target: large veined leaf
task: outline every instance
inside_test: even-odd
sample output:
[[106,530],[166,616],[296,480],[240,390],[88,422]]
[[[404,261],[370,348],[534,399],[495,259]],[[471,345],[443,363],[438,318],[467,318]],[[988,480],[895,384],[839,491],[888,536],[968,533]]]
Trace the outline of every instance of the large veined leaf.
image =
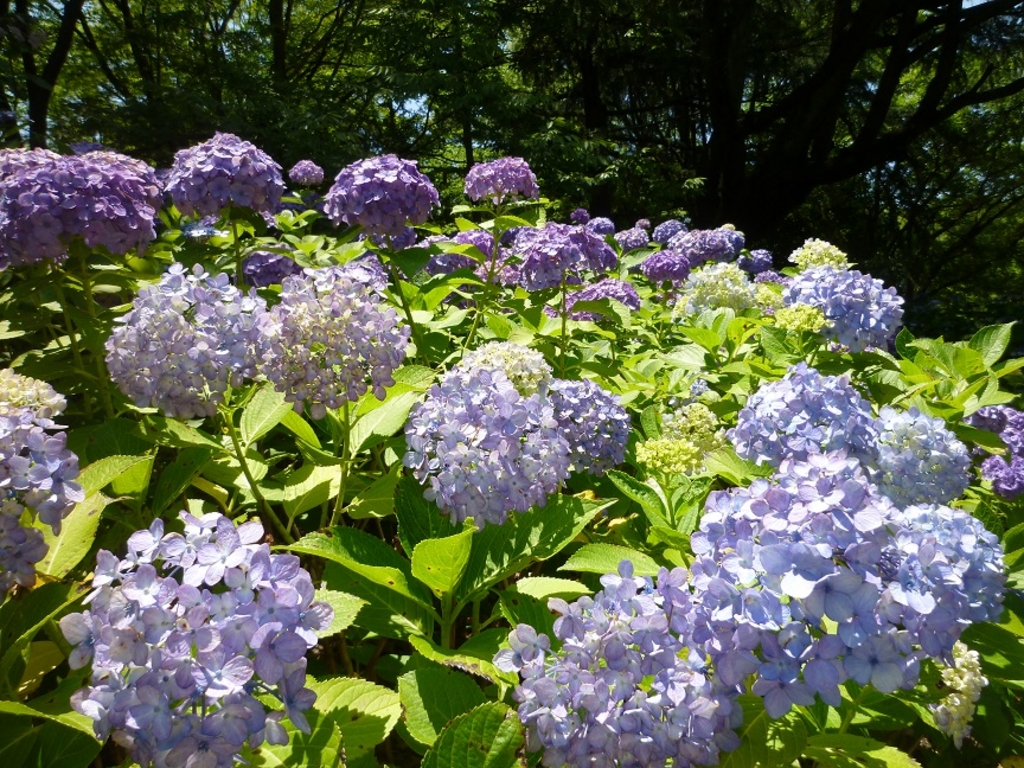
[[104,494],[96,492],[77,504],[62,522],[60,535],[54,536],[50,527],[40,523],[39,527],[48,546],[47,554],[36,566],[38,572],[46,574],[55,579],[61,579],[79,564],[92,547],[103,510],[110,501]]
[[576,551],[559,570],[604,574],[617,573],[621,562],[628,559],[633,565],[634,574],[638,576],[656,576],[661,569],[661,565],[648,555],[625,546],[602,543],[594,543],[585,545]]
[[250,752],[249,757],[253,768],[290,768],[294,766],[303,766],[303,768],[337,768],[343,765],[343,740],[341,731],[334,719],[314,708],[304,713],[310,726],[310,733],[306,734],[299,730],[286,719],[282,722],[288,735],[288,743],[284,745],[264,744]]
[[477,633],[458,649],[442,649],[427,638],[411,637],[409,640],[415,650],[431,661],[480,677],[490,682],[514,686],[518,681],[518,675],[500,670],[493,664],[493,658],[508,635],[508,631],[504,629],[492,629]]
[[317,694],[315,709],[329,717],[340,729],[344,742],[347,759],[353,760],[372,752],[375,746],[383,742],[401,717],[401,705],[398,693],[382,686],[357,678],[334,678],[321,682],[310,680],[306,685]]
[[240,421],[240,430],[242,443],[246,448],[258,440],[281,422],[288,413],[293,411],[293,406],[285,401],[283,393],[278,392],[269,382],[258,390],[243,410]]
[[422,768],[501,768],[526,767],[525,750],[525,735],[516,713],[506,705],[499,703],[489,703],[480,706],[458,717],[442,731],[431,749],[427,751],[422,762]]
[[461,582],[469,561],[476,527],[471,524],[462,533],[438,539],[426,539],[417,544],[412,555],[412,575],[428,587],[439,597],[453,593]]
[[404,712],[406,725],[410,734],[424,746],[432,745],[443,728],[457,716],[485,702],[485,697],[479,685],[471,678],[459,672],[436,667],[425,667],[402,675],[398,681],[398,690]]
[[788,766],[801,756],[807,737],[806,730],[801,720],[794,716],[778,719],[771,718],[766,711],[761,697],[751,694],[740,695],[737,704],[742,706],[744,711],[743,724],[738,733],[741,739],[741,745],[733,752],[722,753],[719,764],[724,768],[759,768],[763,766]]

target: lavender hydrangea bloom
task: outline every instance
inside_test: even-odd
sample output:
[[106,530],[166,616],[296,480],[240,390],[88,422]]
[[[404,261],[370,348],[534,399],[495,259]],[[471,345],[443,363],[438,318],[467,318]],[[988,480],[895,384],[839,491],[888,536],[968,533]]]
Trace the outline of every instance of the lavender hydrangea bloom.
[[649,281],[660,284],[667,281],[677,283],[684,281],[689,277],[691,269],[690,265],[686,257],[671,249],[663,249],[646,258],[640,265],[639,270]]
[[246,295],[230,284],[228,274],[208,275],[199,264],[190,272],[178,263],[172,265],[157,284],[143,287],[133,303],[132,310],[117,320],[118,325],[106,343],[106,361],[112,380],[139,407],[156,407],[175,417],[194,418],[214,415],[229,386],[238,386],[254,376],[266,317],[266,302],[252,291]]
[[416,162],[402,159],[392,153],[355,162],[340,171],[325,198],[325,212],[336,225],[361,226],[367,233],[395,237],[399,236],[409,224],[422,224],[427,220],[433,208],[439,204],[439,195],[430,180],[418,170]]
[[588,223],[590,219],[589,213],[586,209],[578,208],[571,213],[569,218],[571,223],[573,224],[582,226]]
[[251,286],[259,288],[271,285],[281,284],[285,277],[300,274],[303,269],[291,257],[286,254],[270,251],[255,251],[244,260],[242,267],[242,273],[246,283]]
[[790,369],[782,380],[764,384],[750,396],[739,414],[737,424],[727,435],[741,457],[754,461],[759,465],[767,464],[778,468],[785,459],[805,460],[811,454],[846,450],[850,456],[864,459],[870,464],[878,434],[878,427],[872,414],[870,404],[850,385],[845,377],[824,376],[802,362]]
[[677,219],[668,219],[655,227],[652,233],[651,238],[652,242],[665,245],[676,235],[687,231],[687,228],[683,222]]
[[232,206],[250,209],[257,212],[272,213],[279,205],[285,188],[280,167],[271,157],[251,143],[229,133],[216,133],[213,138],[200,144],[177,152],[165,187],[178,211],[187,216],[217,216],[225,208]]
[[633,250],[647,247],[649,243],[649,234],[643,229],[636,227],[630,229],[624,230],[615,234],[614,239],[623,253]]
[[971,460],[966,447],[945,425],[943,420],[926,416],[914,408],[902,413],[886,405],[882,410],[877,420],[878,433],[874,463],[877,469],[873,477],[881,492],[888,496],[899,508],[915,504],[944,504],[959,497],[969,485]]
[[475,202],[485,199],[495,206],[505,202],[518,199],[537,199],[540,193],[536,178],[524,159],[519,157],[505,157],[490,162],[476,164],[468,172],[465,179],[465,193],[469,199]]
[[734,730],[742,723],[742,710],[731,691],[706,669],[696,641],[685,571],[661,569],[657,583],[634,576],[630,561],[623,561],[617,573],[600,578],[604,589],[570,604],[553,597],[548,606],[560,615],[553,630],[562,647],[552,651],[550,638],[521,623],[509,636],[511,652],[499,653],[494,660],[500,668],[519,673],[521,680],[513,695],[520,704],[518,713],[527,730],[527,748],[532,751],[544,749],[543,764],[553,766],[689,766],[717,764],[720,754],[738,748],[740,741]]
[[772,283],[783,286],[787,286],[792,279],[787,276],[783,275],[773,270],[766,270],[755,275],[754,280],[755,284],[768,283]]
[[640,308],[640,298],[636,290],[631,283],[611,278],[605,278],[578,291],[568,294],[566,298],[566,306],[573,319],[579,320],[598,321],[602,315],[590,312],[572,312],[574,305],[581,301],[594,301],[608,299],[617,301],[629,309],[634,311]]
[[752,275],[757,275],[771,270],[773,265],[773,260],[771,252],[763,249],[758,249],[749,252],[749,255],[740,255],[737,261],[737,265],[742,269]]
[[743,236],[734,230],[721,228],[712,230],[701,230],[681,231],[669,239],[666,244],[669,249],[676,251],[686,257],[691,267],[695,268],[708,262],[725,262],[733,260],[743,247]]
[[48,158],[43,156],[24,163],[3,181],[0,199],[0,269],[51,260],[57,262],[63,261],[72,242],[80,241],[90,248],[104,248],[112,254],[123,255],[134,249],[143,250],[155,236],[154,221],[162,202],[160,189],[152,169],[143,162],[111,152],[93,152],[82,156]]
[[605,217],[589,218],[584,224],[586,229],[601,237],[612,235],[615,231],[615,225],[611,220]]
[[988,456],[981,465],[982,475],[985,479],[991,481],[995,492],[1006,499],[1014,499],[1024,493],[1024,412],[1008,406],[985,406],[964,420],[971,426],[996,433],[1006,446],[1009,452],[1007,456]]
[[329,605],[314,602],[314,583],[293,554],[271,554],[258,521],[237,526],[216,512],[197,518],[183,511],[184,533],[164,533],[162,519],[129,537],[129,555],[123,559],[101,550],[87,611],[65,615],[59,627],[72,647],[71,668],[92,667],[91,684],[72,695],[72,707],[92,720],[98,738],[113,734],[139,765],[231,767],[245,746],[258,747],[262,742],[287,743],[287,735],[278,723],[282,712],[268,712],[265,702],[272,695],[284,702],[284,712],[296,727],[309,734],[309,725],[303,713],[312,707],[316,696],[305,686],[306,652],[334,619]]
[[807,269],[792,279],[783,294],[787,305],[802,303],[820,308],[830,322],[829,337],[855,352],[864,351],[870,347],[883,348],[902,326],[903,300],[893,287],[885,288],[881,281],[854,270],[841,270],[826,266]]
[[385,388],[394,384],[393,372],[404,360],[410,334],[408,326],[400,325],[395,311],[384,305],[378,293],[365,283],[361,274],[350,265],[317,270],[305,269],[303,274],[284,278],[280,303],[270,310],[263,334],[266,345],[259,368],[299,413],[306,406],[314,419],[323,418],[327,408],[337,408],[362,396],[370,387],[378,399],[384,399]]
[[297,162],[288,172],[289,180],[294,184],[305,187],[315,187],[322,183],[325,177],[324,169],[311,160],[304,159]]
[[473,516],[478,525],[504,523],[510,511],[524,512],[534,506],[542,505],[556,492],[570,471],[570,448],[559,427],[550,403],[542,391],[524,397],[501,369],[456,367],[428,392],[425,401],[413,409],[405,428],[408,450],[403,461],[420,483],[429,486],[423,494],[457,523]]
[[613,268],[617,261],[615,251],[589,229],[549,222],[543,229],[524,229],[517,235],[512,251],[521,259],[519,272],[521,284],[529,291],[559,287],[566,278],[575,276],[584,269],[600,275]]
[[26,168],[41,167],[49,165],[61,159],[61,155],[48,149],[40,148],[25,149],[21,148],[5,148],[0,150],[0,181],[5,180],[16,172]]
[[992,482],[993,490],[1000,496],[1009,500],[1015,499],[1024,494],[1024,456],[1016,455],[1006,457],[993,455],[987,458],[982,464],[982,476]]
[[631,427],[629,415],[621,405],[618,396],[607,392],[594,382],[588,380],[574,381],[555,379],[548,388],[555,418],[570,447],[573,471],[599,476],[623,462]]

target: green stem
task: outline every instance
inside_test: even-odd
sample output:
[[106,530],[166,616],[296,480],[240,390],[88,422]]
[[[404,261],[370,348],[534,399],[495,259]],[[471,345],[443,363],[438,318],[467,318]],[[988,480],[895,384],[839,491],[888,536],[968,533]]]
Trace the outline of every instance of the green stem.
[[260,491],[257,482],[251,472],[234,423],[234,409],[225,407],[221,409],[221,414],[231,440],[235,457],[239,464],[253,494],[257,501],[258,509],[261,519],[269,523],[286,544],[292,544],[295,540],[284,524],[273,511]]
[[[80,373],[85,373],[84,364],[76,330],[69,311],[69,305],[63,290],[64,274],[54,266],[55,279],[54,284],[58,300],[61,305],[65,328],[68,338],[76,368]],[[83,407],[87,417],[91,417],[93,412],[92,405],[92,400],[88,391],[84,389],[82,393],[83,397]]]
[[441,648],[446,650],[452,648],[452,632],[454,619],[457,614],[453,607],[454,600],[452,596],[446,596],[442,601],[441,628]]
[[413,340],[416,347],[416,352],[417,356],[421,356],[423,351],[422,339],[417,326],[413,318],[412,313],[411,306],[401,286],[401,277],[396,265],[388,255],[387,261],[394,287],[398,295],[403,311],[410,326]]
[[564,277],[560,288],[561,294],[561,308],[560,313],[561,317],[560,352],[560,376],[564,379],[566,372],[566,350],[568,345],[567,332],[568,311],[567,302],[567,286]]
[[[341,432],[340,438],[341,442],[341,451],[340,456],[342,460],[341,467],[340,486],[331,521],[331,527],[339,524],[342,511],[345,505],[345,492],[347,481],[350,449],[349,440],[351,427],[349,402],[345,401],[342,409]],[[323,517],[321,527],[326,527],[327,518]]]
[[477,305],[472,325],[463,345],[463,353],[470,349],[480,322],[481,317],[485,316],[490,307],[494,289],[494,279],[496,274],[500,245],[500,239],[503,234],[501,230],[496,229],[492,232],[493,246],[487,270],[485,283],[480,301]]
[[[115,414],[109,389],[109,376],[105,364],[104,355],[98,350],[93,350],[100,395],[105,414],[109,418],[113,418]],[[79,255],[83,290],[86,301],[86,310],[92,322],[93,328],[97,326],[98,313],[93,294],[92,283],[87,257],[87,253],[83,251]]]
[[856,698],[851,701],[851,706],[844,716],[838,731],[839,734],[845,734],[852,722],[868,690],[867,686],[861,688]]

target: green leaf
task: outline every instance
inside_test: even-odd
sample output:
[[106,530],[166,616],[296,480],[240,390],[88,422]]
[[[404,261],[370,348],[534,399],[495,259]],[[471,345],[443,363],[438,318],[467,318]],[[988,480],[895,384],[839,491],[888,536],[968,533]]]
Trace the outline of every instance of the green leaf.
[[[41,585],[18,600],[9,600],[0,607],[0,685],[6,684],[9,689],[15,689],[22,673],[16,666],[30,643],[42,628],[82,597],[77,587],[58,582]],[[11,680],[13,671],[17,671],[17,679]]]
[[292,409],[290,413],[286,413],[282,418],[280,423],[302,441],[317,449],[321,448],[321,444],[314,430],[306,420]]
[[488,525],[476,535],[461,592],[463,596],[470,596],[524,569],[530,564],[550,558],[568,545],[599,512],[611,505],[611,501],[597,502],[569,496],[556,495],[543,507],[535,507],[522,514],[510,514],[504,525]]
[[63,724],[51,721],[43,724],[36,749],[30,757],[30,764],[41,766],[88,766],[99,752],[102,745],[91,732],[87,733],[69,729]]
[[33,725],[33,721],[25,717],[20,717],[9,715],[0,715],[0,733],[4,734],[0,742],[0,763],[8,768],[17,768],[23,765],[31,765],[28,759],[36,745],[42,728]]
[[69,711],[62,714],[57,714],[41,711],[17,701],[8,701],[0,700],[0,713],[44,719],[59,726],[61,731],[65,732],[64,736],[69,736],[71,732],[77,731],[85,735],[95,742],[92,725],[93,721],[89,718],[76,712]]
[[283,506],[289,520],[336,497],[341,488],[341,468],[337,466],[322,466],[306,463],[297,470],[289,474],[283,483]]
[[601,543],[594,543],[581,546],[558,570],[595,573],[603,575],[617,573],[621,562],[627,560],[632,561],[634,572],[638,576],[656,576],[662,567],[653,558],[639,551],[620,545]]
[[286,549],[294,552],[322,557],[328,561],[325,580],[329,588],[345,592],[366,600],[368,604],[361,609],[356,624],[369,628],[384,636],[402,639],[412,635],[429,635],[432,631],[434,617],[430,594],[418,581],[412,580],[410,563],[381,540],[353,528],[335,527],[331,536],[313,532]]
[[294,412],[293,406],[285,401],[284,394],[277,391],[271,384],[267,383],[257,391],[243,411],[240,420],[240,430],[242,442],[246,448],[258,440],[281,422],[289,412]]
[[525,735],[519,719],[514,710],[502,703],[488,703],[480,706],[456,718],[441,733],[431,748],[426,752],[420,768],[526,768],[525,749]]
[[679,331],[688,338],[713,355],[717,356],[719,348],[723,345],[725,338],[718,333],[709,329],[689,326],[680,326]]
[[482,678],[492,683],[502,683],[506,685],[515,685],[518,681],[517,673],[500,671],[493,663],[494,656],[508,636],[508,629],[492,629],[477,633],[458,649],[443,649],[426,638],[410,636],[409,641],[415,650],[429,660]]
[[662,433],[661,426],[661,416],[656,406],[648,406],[641,414],[641,425],[647,439],[656,439],[660,437]]
[[216,452],[227,452],[226,448],[219,442],[212,437],[176,419],[151,415],[147,415],[140,424],[140,430],[144,437],[158,444],[178,448],[204,447]]
[[707,472],[719,475],[734,485],[747,486],[752,478],[769,476],[773,469],[768,465],[760,467],[753,462],[741,459],[736,453],[734,449],[730,446],[707,456],[705,464]]
[[907,360],[912,360],[916,353],[911,344],[915,339],[913,333],[904,325],[897,335],[894,342],[897,353],[903,358]]
[[152,504],[153,514],[159,515],[178,499],[214,453],[214,449],[204,446],[193,446],[183,448],[173,462],[164,469],[155,487]]
[[333,616],[331,624],[325,629],[316,633],[321,638],[332,636],[345,630],[354,623],[357,616],[362,607],[366,605],[366,601],[353,595],[330,589],[316,589],[314,595],[314,601],[327,603],[333,609]]
[[385,740],[400,718],[402,712],[399,694],[389,689],[364,680],[352,678],[332,678],[325,681],[307,680],[306,686],[317,694],[315,709],[327,715],[340,729],[344,743],[347,759],[352,760],[372,752],[374,748]]
[[380,405],[359,418],[352,426],[349,437],[350,452],[353,456],[383,439],[391,436],[403,428],[411,410],[421,398],[418,392],[405,391],[395,395],[391,395]]
[[459,532],[458,527],[451,522],[449,517],[441,513],[435,504],[425,500],[423,487],[411,476],[405,476],[400,479],[397,486],[395,498],[395,510],[398,521],[398,535],[403,548],[407,552],[413,552],[416,546],[423,540],[454,535]]
[[585,585],[575,580],[544,576],[540,577],[524,577],[517,582],[509,589],[539,599],[545,600],[550,597],[558,597],[571,601],[583,595],[590,595],[593,591]]
[[377,478],[345,506],[344,510],[352,519],[382,518],[391,515],[395,510],[395,495],[401,475],[400,467],[396,464],[386,473]]
[[806,730],[801,720],[793,716],[776,720],[769,716],[760,697],[752,694],[742,694],[738,702],[744,709],[743,725],[738,733],[741,739],[741,746],[736,750],[722,755],[720,762],[721,768],[759,768],[763,766],[789,766],[802,755],[807,737]]
[[127,456],[123,455],[114,455],[97,460],[82,470],[77,480],[82,486],[87,496],[96,493],[133,467],[143,462],[152,462],[152,456],[146,455]]
[[610,470],[605,474],[623,494],[639,504],[652,525],[669,527],[668,516],[669,512],[657,491],[650,486],[623,472],[616,470]]
[[88,553],[93,545],[103,510],[110,500],[101,493],[94,493],[75,505],[69,515],[62,520],[60,536],[54,536],[50,527],[44,525],[39,527],[48,546],[46,556],[36,565],[38,571],[58,580],[64,578]]
[[461,533],[443,538],[422,540],[413,550],[411,567],[412,575],[432,590],[439,598],[454,592],[464,576],[472,548],[475,526],[471,522]]
[[920,763],[902,751],[870,738],[847,734],[820,734],[809,736],[803,755],[818,761],[821,765],[842,768],[853,766],[869,768],[920,768]]
[[486,699],[478,684],[467,676],[458,672],[434,667],[427,667],[402,675],[398,680],[398,691],[405,714],[405,721],[410,734],[424,746],[433,745],[442,729],[456,717],[484,703]]
[[286,720],[282,722],[288,735],[288,743],[284,745],[273,745],[265,743],[258,748],[251,751],[250,762],[254,768],[292,768],[297,765],[306,768],[338,768],[343,765],[343,739],[341,731],[333,718],[320,712],[317,707],[304,713],[310,726],[310,734],[306,734],[296,728],[290,721]]
[[1010,343],[1012,335],[1013,322],[1005,324],[986,326],[977,331],[968,343],[969,347],[981,353],[982,358],[986,366],[990,367],[997,363],[1005,353]]

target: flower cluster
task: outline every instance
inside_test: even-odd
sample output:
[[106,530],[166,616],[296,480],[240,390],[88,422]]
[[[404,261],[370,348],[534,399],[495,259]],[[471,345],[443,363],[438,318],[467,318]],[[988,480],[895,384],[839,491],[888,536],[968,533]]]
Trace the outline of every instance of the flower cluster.
[[630,310],[638,310],[640,306],[640,298],[636,290],[631,283],[611,278],[605,278],[578,291],[566,294],[566,307],[574,320],[597,321],[601,316],[595,313],[582,311],[572,312],[573,306],[582,301],[596,301],[608,299],[617,301]]
[[632,228],[615,233],[614,238],[622,253],[647,247],[650,241],[650,237],[646,230],[635,226]]
[[604,217],[591,218],[584,222],[586,229],[601,237],[612,235],[616,230],[614,223],[611,219]]
[[544,766],[621,766],[625,768],[672,765],[682,767],[717,764],[720,753],[736,749],[741,744],[735,730],[742,722],[742,711],[733,694],[708,672],[697,652],[692,606],[683,568],[660,571],[656,585],[648,578],[634,577],[630,561],[622,561],[618,573],[601,577],[603,590],[569,604],[553,597],[548,606],[558,614],[553,631],[562,648],[551,650],[551,639],[522,623],[509,635],[510,650],[499,652],[494,661],[503,670],[519,672],[521,682],[514,692],[520,718],[527,729],[527,746],[532,752],[542,748]]
[[541,353],[513,342],[490,342],[466,354],[458,366],[465,370],[483,368],[502,371],[512,384],[523,397],[529,397],[547,387],[553,381],[552,370]]
[[385,398],[385,388],[394,384],[393,373],[404,359],[411,331],[408,326],[400,325],[395,310],[386,306],[355,262],[351,265],[314,270],[306,269],[302,274],[285,278],[282,284],[281,301],[268,312],[268,320],[263,330],[266,346],[259,369],[300,413],[306,406],[314,419],[323,418],[328,408],[337,408],[362,396],[369,387],[380,400]]
[[280,167],[271,157],[251,143],[229,133],[216,133],[213,138],[195,146],[177,152],[169,175],[166,181],[166,189],[178,211],[187,216],[217,216],[225,207],[234,206],[269,213],[275,212],[285,189]]
[[112,254],[123,255],[133,249],[143,250],[155,236],[154,221],[162,202],[160,188],[152,169],[143,162],[112,152],[93,152],[82,156],[51,158],[47,155],[33,156],[32,162],[25,162],[3,181],[0,199],[0,269],[50,260],[57,262],[63,261],[72,242],[80,241],[90,248],[104,248]]
[[417,162],[403,159],[391,154],[356,161],[340,171],[325,198],[325,212],[336,225],[360,226],[369,233],[391,237],[400,236],[409,224],[423,224],[428,218],[433,208],[439,204],[438,192],[428,178],[417,169]]
[[803,304],[795,304],[787,307],[782,304],[781,294],[770,288],[768,284],[763,283],[757,286],[759,303],[763,307],[766,303],[766,299],[772,302],[774,311],[775,325],[782,329],[797,332],[819,333],[828,325],[828,321],[819,307]]
[[[703,466],[707,456],[725,446],[724,434],[714,413],[704,404],[693,402],[662,415],[661,436],[643,441],[636,446],[636,460],[649,471],[665,475],[683,474],[688,475],[699,471]],[[697,379],[691,387],[691,395],[695,397],[705,391],[708,385],[700,386],[703,380]]]
[[740,311],[756,306],[757,300],[755,288],[746,273],[733,263],[714,263],[692,272],[687,279],[681,291],[673,312],[678,316],[699,314],[706,311],[722,308],[730,308],[736,311]]
[[6,180],[10,176],[23,169],[28,168],[47,166],[60,159],[60,155],[50,150],[42,148],[25,149],[21,148],[5,148],[0,150],[0,181]]
[[519,273],[522,286],[530,291],[560,287],[565,280],[578,277],[579,271],[588,270],[596,274],[602,274],[613,268],[617,261],[616,253],[604,240],[590,229],[549,222],[545,227],[537,229],[524,229],[517,236],[512,250],[520,259]]
[[925,503],[945,504],[959,497],[969,485],[971,461],[966,447],[945,425],[942,419],[928,417],[914,408],[903,413],[887,406],[882,409],[876,422],[878,432],[873,463],[878,468],[871,476],[881,492],[886,495],[899,507]]
[[651,236],[651,241],[665,246],[673,236],[688,230],[684,223],[677,219],[668,219],[655,227]]
[[[312,707],[316,695],[305,687],[307,651],[332,621],[333,612],[327,604],[314,602],[314,583],[293,554],[271,554],[258,521],[238,526],[215,512],[198,518],[182,511],[183,533],[164,533],[162,519],[129,537],[129,556],[123,559],[101,549],[86,612],[66,615],[60,622],[61,630],[74,648],[69,659],[73,669],[92,664],[91,684],[72,696],[72,707],[92,720],[98,737],[112,736],[143,766],[230,768],[244,746],[288,743],[282,717],[307,734],[311,728],[303,713]],[[269,711],[256,694],[273,694],[283,703],[283,711]]]
[[494,205],[500,205],[504,202],[519,199],[537,199],[540,193],[536,178],[524,159],[519,157],[506,157],[489,162],[474,165],[468,172],[465,179],[465,194],[473,201],[487,200]]
[[847,254],[835,246],[825,241],[818,239],[808,238],[801,247],[793,251],[787,261],[796,265],[799,269],[804,270],[820,267],[831,267],[837,270],[849,270],[850,264],[847,258]]
[[727,434],[741,457],[778,468],[785,459],[804,460],[811,454],[842,450],[852,457],[866,459],[870,464],[878,431],[869,403],[849,383],[845,377],[822,376],[818,371],[801,362],[790,369],[781,380],[764,384],[750,396],[738,416],[737,426]]
[[589,380],[575,381],[556,379],[549,385],[549,396],[559,428],[569,444],[573,471],[599,476],[623,462],[631,427],[629,415],[622,406],[618,397]]
[[949,693],[938,704],[931,707],[936,726],[943,732],[951,736],[957,749],[961,748],[963,741],[971,732],[971,721],[983,688],[989,684],[982,671],[978,652],[970,649],[961,641],[957,641],[953,650],[953,664],[942,669],[941,678]]
[[650,281],[657,284],[667,282],[680,283],[689,277],[691,270],[688,260],[680,254],[670,249],[663,249],[646,258],[639,266],[640,272]]
[[859,463],[842,452],[809,455],[805,461],[785,460],[774,478],[755,480],[749,488],[711,493],[698,531],[692,536],[694,603],[708,624],[700,637],[724,685],[740,685],[749,674],[757,675],[751,691],[763,697],[768,715],[781,718],[793,704],[810,705],[817,696],[834,707],[841,703],[839,684],[848,678],[886,693],[915,685],[923,656],[951,661],[954,644],[969,623],[992,620],[999,615],[1004,574],[999,540],[966,512],[942,506],[910,507],[901,513],[870,484]]
[[244,380],[254,376],[262,342],[261,330],[266,321],[266,302],[252,290],[246,295],[231,284],[227,274],[209,275],[197,264],[190,273],[179,262],[171,265],[158,283],[141,288],[129,312],[117,320],[118,324],[106,343],[106,362],[112,379],[137,406],[162,408],[170,417],[195,418],[214,415],[229,386],[240,386]]
[[712,230],[682,230],[670,238],[666,243],[667,247],[685,256],[692,267],[697,267],[709,262],[725,262],[734,260],[744,246],[744,238],[742,234],[733,229],[723,227]]
[[66,434],[51,419],[63,411],[66,400],[44,382],[6,370],[0,372],[0,603],[15,584],[30,587],[35,583],[35,565],[46,556],[47,546],[40,531],[34,527],[21,525],[26,513],[51,528],[55,536],[60,533],[62,520],[84,496],[82,488],[75,480],[78,475],[78,460],[76,454],[66,448]]
[[795,277],[785,289],[784,300],[788,306],[800,303],[819,307],[829,321],[828,336],[856,353],[872,347],[883,348],[895,335],[902,324],[903,300],[893,287],[885,288],[881,281],[854,270],[841,270],[826,266],[807,269]]
[[1005,456],[993,455],[985,459],[981,466],[983,478],[992,482],[993,490],[999,495],[1007,499],[1014,499],[1024,493],[1024,413],[1008,406],[985,406],[966,419],[967,423],[978,428],[996,433],[1007,447],[1009,453]]
[[771,252],[763,249],[758,249],[749,252],[749,254],[741,254],[737,260],[737,265],[742,269],[752,275],[756,275],[771,270],[773,265],[773,260]]
[[421,484],[429,485],[424,494],[457,523],[473,516],[480,527],[485,523],[503,524],[510,511],[524,512],[535,505],[543,505],[570,472],[570,447],[560,429],[550,402],[543,392],[523,395],[501,368],[459,366],[448,372],[412,412],[405,428],[408,450],[403,461]]
[[281,284],[284,278],[302,273],[302,268],[289,255],[274,251],[255,251],[246,258],[242,265],[242,274],[245,281],[248,285],[259,288]]
[[289,180],[296,185],[304,187],[315,187],[322,183],[325,176],[324,169],[311,160],[304,159],[297,162],[288,172]]

